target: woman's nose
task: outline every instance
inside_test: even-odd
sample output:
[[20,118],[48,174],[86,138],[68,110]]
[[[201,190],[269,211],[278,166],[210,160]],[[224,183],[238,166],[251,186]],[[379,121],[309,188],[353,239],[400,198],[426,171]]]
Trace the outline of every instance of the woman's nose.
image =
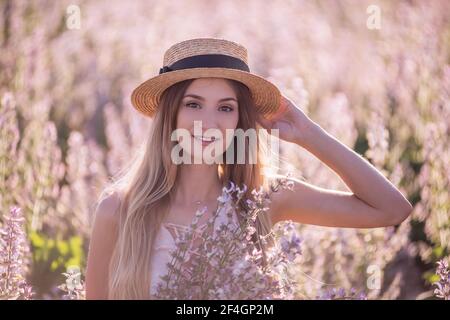
[[217,115],[214,111],[214,110],[209,109],[202,112],[201,111],[200,119],[203,130],[205,130],[209,128],[217,128],[219,123],[218,122]]

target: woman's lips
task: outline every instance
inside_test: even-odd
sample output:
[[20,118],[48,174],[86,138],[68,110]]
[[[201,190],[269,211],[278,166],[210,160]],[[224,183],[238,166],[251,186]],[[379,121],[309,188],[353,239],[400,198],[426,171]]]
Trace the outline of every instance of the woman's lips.
[[201,142],[202,146],[206,146],[210,144],[219,140],[220,139],[214,139],[209,141],[207,140],[199,139],[192,135],[193,138],[199,142]]

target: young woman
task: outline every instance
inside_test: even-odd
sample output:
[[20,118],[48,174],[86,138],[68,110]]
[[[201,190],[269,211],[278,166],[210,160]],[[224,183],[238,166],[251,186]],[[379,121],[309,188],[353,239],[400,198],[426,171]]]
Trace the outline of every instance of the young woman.
[[[196,147],[203,150],[212,145],[222,147],[223,153],[215,154],[211,158],[225,160],[232,147],[236,149],[243,148],[248,156],[249,142],[232,135],[232,139],[226,139],[230,133],[255,129],[278,129],[278,138],[298,145],[308,150],[338,174],[353,192],[346,192],[323,189],[293,178],[294,190],[282,190],[272,194],[270,210],[257,218],[257,235],[266,235],[276,222],[287,220],[302,223],[334,227],[373,228],[400,224],[411,212],[412,206],[399,191],[366,160],[331,136],[302,112],[295,104],[280,93],[277,87],[265,79],[251,73],[248,67],[246,49],[237,43],[217,38],[198,38],[177,43],[166,51],[160,74],[148,80],[135,89],[132,95],[133,106],[143,114],[153,118],[150,134],[143,149],[134,156],[131,167],[125,169],[117,179],[103,191],[97,207],[88,257],[86,277],[86,294],[88,299],[152,299],[156,282],[163,272],[175,237],[191,222],[197,209],[204,206],[215,209],[223,188],[230,181],[240,186],[244,184],[248,187],[247,194],[260,186],[267,188],[269,178],[262,171],[266,163],[259,148],[254,162],[223,161],[207,162],[204,153],[198,153]],[[184,159],[195,160],[178,163],[174,149],[177,145]],[[200,225],[204,224],[215,210],[209,210],[201,219]],[[183,139],[172,133],[178,129],[188,133]],[[200,131],[195,126],[196,121],[201,123]]]

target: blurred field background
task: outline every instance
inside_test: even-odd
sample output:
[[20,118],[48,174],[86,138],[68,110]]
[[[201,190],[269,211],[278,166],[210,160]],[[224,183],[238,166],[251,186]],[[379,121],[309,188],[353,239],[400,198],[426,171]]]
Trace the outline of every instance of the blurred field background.
[[[299,1],[204,1],[200,0],[180,1],[48,1],[0,0],[0,225],[13,204],[20,207],[26,218],[26,237],[31,249],[24,263],[27,279],[39,299],[59,299],[62,293],[56,287],[64,281],[63,273],[69,265],[78,265],[84,275],[94,204],[102,186],[126,161],[145,137],[151,122],[132,109],[130,101],[131,90],[142,81],[158,73],[165,50],[175,42],[196,37],[219,37],[240,42],[248,48],[251,71],[271,79],[315,121],[345,144],[365,156],[405,194],[414,206],[413,215],[400,226],[367,230],[325,228],[299,225],[304,238],[303,261],[290,272],[299,281],[298,294],[300,298],[313,298],[319,291],[334,287],[365,291],[370,299],[432,299],[436,260],[450,257],[450,153],[449,149],[450,121],[450,1]],[[282,152],[307,181],[322,187],[348,190],[339,177],[302,148],[283,142]],[[368,29],[369,5],[380,9],[380,29]],[[80,26],[70,24],[79,7]]]

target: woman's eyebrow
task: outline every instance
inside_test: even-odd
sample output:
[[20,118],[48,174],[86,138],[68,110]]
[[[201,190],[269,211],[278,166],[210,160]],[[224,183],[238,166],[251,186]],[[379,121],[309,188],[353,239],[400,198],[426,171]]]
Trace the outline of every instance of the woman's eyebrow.
[[[198,99],[202,101],[206,100],[202,97],[194,94],[188,94],[183,97],[183,98],[190,97]],[[220,102],[232,100],[234,100],[236,103],[237,101],[238,100],[232,97],[226,97],[228,98],[223,98],[218,101]]]

